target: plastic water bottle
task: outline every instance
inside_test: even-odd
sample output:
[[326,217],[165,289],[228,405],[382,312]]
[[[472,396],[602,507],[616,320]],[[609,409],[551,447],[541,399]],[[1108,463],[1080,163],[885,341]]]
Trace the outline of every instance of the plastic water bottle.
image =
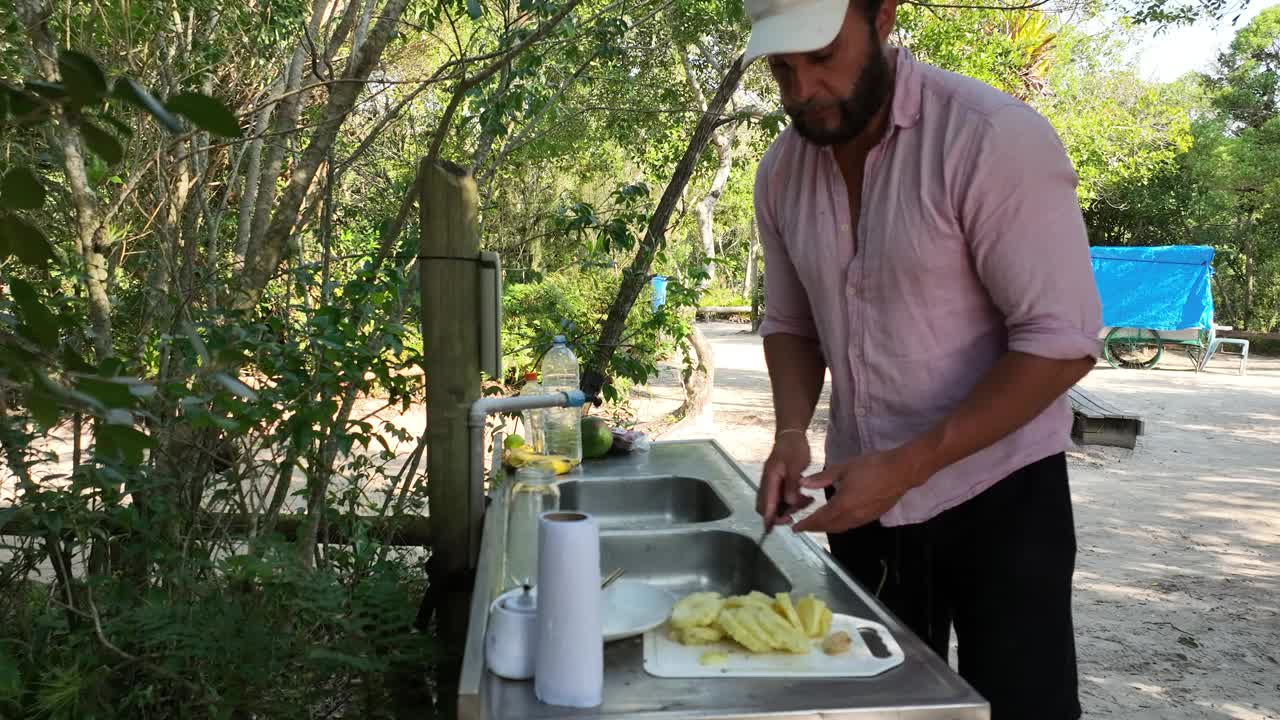
[[[566,456],[575,466],[582,460],[581,416],[578,408],[547,408],[541,418],[543,425],[542,437],[546,454]],[[542,386],[544,393],[566,392],[579,389],[579,371],[577,358],[567,345],[564,336],[556,336],[553,340],[553,346],[544,357],[541,368]]]

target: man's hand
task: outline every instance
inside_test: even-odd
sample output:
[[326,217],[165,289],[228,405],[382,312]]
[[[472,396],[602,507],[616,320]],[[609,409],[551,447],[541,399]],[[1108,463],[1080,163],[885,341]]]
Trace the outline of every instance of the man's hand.
[[802,487],[819,489],[834,485],[838,489],[828,502],[808,517],[795,524],[793,531],[841,532],[870,523],[892,508],[907,491],[926,482],[930,474],[904,447],[885,452],[856,457],[844,463],[830,467],[803,480]]
[[[800,432],[784,432],[777,437],[772,451],[764,466],[757,498],[757,511],[761,514],[766,528],[772,528],[776,523],[790,523],[790,514],[809,505],[814,499],[803,494],[800,489],[803,476],[811,461],[810,449],[806,435]],[[777,516],[781,499],[788,506],[785,516]]]

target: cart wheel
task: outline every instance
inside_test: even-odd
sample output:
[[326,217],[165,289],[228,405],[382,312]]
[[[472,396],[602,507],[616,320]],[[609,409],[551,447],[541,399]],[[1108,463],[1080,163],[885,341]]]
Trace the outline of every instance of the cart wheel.
[[1116,327],[1110,331],[1104,341],[1104,357],[1112,367],[1128,369],[1149,369],[1155,367],[1163,355],[1163,345],[1162,340],[1156,331],[1147,329],[1134,329],[1120,334],[1128,329]]

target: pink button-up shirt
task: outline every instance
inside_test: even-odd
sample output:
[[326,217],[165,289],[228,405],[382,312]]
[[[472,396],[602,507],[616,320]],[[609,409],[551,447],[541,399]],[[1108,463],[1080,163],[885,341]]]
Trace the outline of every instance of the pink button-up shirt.
[[[977,81],[921,64],[900,48],[891,110],[886,134],[866,159],[860,221],[852,228],[846,186],[831,150],[810,144],[792,130],[783,131],[763,157],[755,182],[755,208],[765,255],[767,308],[760,334],[786,333],[818,339],[833,380],[826,452],[828,464],[900,446],[921,435],[951,413],[1007,350],[1056,359],[1098,356],[1101,307],[1090,265],[1086,232],[1075,191],[1077,177],[1051,125],[1027,105]],[[1071,406],[1063,395],[1040,415],[1001,441],[948,467],[908,493],[880,520],[887,526],[921,522],[976,495],[1019,468],[1070,447]]]

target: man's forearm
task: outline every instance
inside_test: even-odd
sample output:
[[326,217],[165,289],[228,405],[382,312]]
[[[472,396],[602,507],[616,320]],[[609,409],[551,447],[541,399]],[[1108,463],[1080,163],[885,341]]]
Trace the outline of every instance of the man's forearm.
[[795,335],[781,334],[771,334],[764,339],[765,358],[771,382],[775,414],[776,432],[788,429],[806,430],[812,418],[823,386],[826,368],[818,340]]
[[959,406],[940,423],[908,446],[912,454],[921,464],[919,481],[923,482],[942,469],[995,443],[1032,420],[1085,375],[1094,365],[1095,359],[1055,360],[1018,352],[1008,352],[999,360]]

